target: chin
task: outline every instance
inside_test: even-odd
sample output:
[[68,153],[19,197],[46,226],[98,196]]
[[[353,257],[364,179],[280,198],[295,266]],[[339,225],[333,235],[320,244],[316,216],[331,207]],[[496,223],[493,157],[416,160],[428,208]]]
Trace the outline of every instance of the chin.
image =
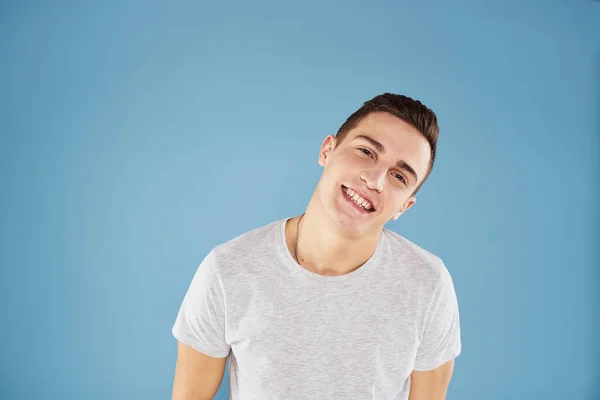
[[376,210],[370,212],[366,212],[356,209],[354,205],[349,203],[342,191],[340,186],[338,193],[333,193],[329,203],[329,215],[334,224],[344,231],[349,233],[362,234],[375,230],[380,226],[380,212]]

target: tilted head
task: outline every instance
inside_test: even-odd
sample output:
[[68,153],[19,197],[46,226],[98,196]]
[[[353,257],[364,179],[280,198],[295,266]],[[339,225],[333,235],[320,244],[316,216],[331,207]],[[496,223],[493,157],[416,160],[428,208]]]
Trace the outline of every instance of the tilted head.
[[319,156],[319,164],[325,168],[316,189],[316,200],[337,225],[357,233],[375,232],[391,219],[396,219],[416,202],[415,196],[431,172],[435,159],[439,129],[436,114],[418,101],[402,95],[385,93],[368,101],[348,118],[338,131],[336,136],[330,135],[323,142]]

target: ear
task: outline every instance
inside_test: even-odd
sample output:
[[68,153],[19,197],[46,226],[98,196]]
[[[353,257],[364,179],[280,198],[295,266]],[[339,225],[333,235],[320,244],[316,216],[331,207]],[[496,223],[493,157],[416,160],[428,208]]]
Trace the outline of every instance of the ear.
[[403,207],[394,214],[392,218],[395,220],[397,220],[403,212],[407,211],[409,209],[416,203],[416,199],[415,197],[411,197]]
[[325,139],[322,144],[319,155],[318,162],[322,167],[325,167],[329,158],[330,153],[334,150],[336,143],[336,137],[330,134]]

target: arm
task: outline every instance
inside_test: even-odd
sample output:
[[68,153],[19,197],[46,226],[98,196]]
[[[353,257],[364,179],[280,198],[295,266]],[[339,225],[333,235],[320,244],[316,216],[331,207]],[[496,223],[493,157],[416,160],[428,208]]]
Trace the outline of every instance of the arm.
[[227,357],[230,352],[230,347],[225,338],[226,334],[226,316],[224,290],[215,259],[215,254],[212,250],[204,259],[194,275],[185,296],[172,329],[172,333],[178,342],[178,350],[172,396],[172,400],[212,400],[219,388],[223,377]]
[[454,358],[434,370],[428,371],[413,371],[411,375],[411,382],[409,396],[408,400],[445,400],[448,387],[453,372],[454,364]]
[[212,400],[216,394],[222,381],[227,358],[214,358],[197,351],[189,347],[178,341],[178,351],[172,395],[172,400]]
[[411,377],[411,387],[408,400],[445,400],[448,388],[453,372],[455,364],[455,359],[461,352],[460,320],[458,303],[452,279],[447,269],[441,263],[439,278],[429,304],[424,320],[422,338],[417,353]]

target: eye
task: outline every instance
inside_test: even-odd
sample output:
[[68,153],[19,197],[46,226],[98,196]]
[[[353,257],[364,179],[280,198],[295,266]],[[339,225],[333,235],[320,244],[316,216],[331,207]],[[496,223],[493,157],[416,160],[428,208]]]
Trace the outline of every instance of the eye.
[[363,148],[359,148],[359,152],[360,151],[366,155],[370,157],[372,157],[372,153],[367,149]]
[[393,173],[394,177],[395,177],[402,182],[406,184],[406,181],[402,175],[397,173]]

